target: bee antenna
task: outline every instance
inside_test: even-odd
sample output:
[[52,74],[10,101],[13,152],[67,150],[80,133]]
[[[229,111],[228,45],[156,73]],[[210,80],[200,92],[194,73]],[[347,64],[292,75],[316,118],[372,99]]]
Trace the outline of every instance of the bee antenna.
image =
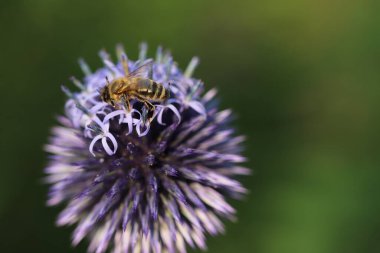
[[108,85],[109,83],[109,81],[108,76],[105,76],[105,78]]

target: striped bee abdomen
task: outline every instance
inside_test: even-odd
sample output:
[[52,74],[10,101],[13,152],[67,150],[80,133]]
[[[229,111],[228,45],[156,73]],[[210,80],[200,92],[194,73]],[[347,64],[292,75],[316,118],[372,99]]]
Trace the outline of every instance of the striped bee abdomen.
[[154,82],[153,85],[154,96],[153,99],[156,100],[163,100],[165,97],[166,91],[162,84],[158,84]]
[[137,90],[139,95],[145,97],[150,100],[154,100],[159,101],[165,100],[168,94],[167,90],[165,89],[163,85],[149,79],[140,79],[138,83],[139,88]]
[[149,99],[154,100],[163,100],[165,97],[166,91],[162,84],[157,83],[153,81],[152,82],[149,89],[150,91],[150,93],[148,95]]

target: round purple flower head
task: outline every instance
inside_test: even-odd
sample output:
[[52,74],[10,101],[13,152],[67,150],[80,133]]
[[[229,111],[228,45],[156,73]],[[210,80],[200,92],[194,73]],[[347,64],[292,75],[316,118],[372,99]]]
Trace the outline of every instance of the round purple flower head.
[[[169,52],[164,52],[158,48],[155,60],[146,58],[147,46],[142,43],[138,61],[130,61],[121,47],[117,47],[118,62],[114,63],[105,51],[99,52],[105,66],[93,73],[82,59],[80,65],[85,75],[82,81],[71,78],[80,91],[74,92],[62,87],[69,98],[65,105],[65,115],[57,117],[60,125],[53,128],[51,137],[44,149],[50,153],[49,163],[46,169],[46,182],[51,185],[47,203],[52,206],[62,203],[68,203],[57,219],[58,226],[77,224],[71,240],[74,246],[86,237],[90,242],[88,251],[100,253],[109,250],[115,252],[157,253],[166,252],[186,252],[186,244],[206,250],[205,234],[215,235],[225,231],[221,218],[234,219],[235,210],[226,202],[225,197],[240,198],[247,190],[233,177],[248,174],[250,170],[238,165],[246,159],[240,155],[243,136],[237,136],[229,125],[231,118],[231,110],[218,111],[215,88],[205,92],[202,81],[191,77],[198,62],[198,58],[193,58],[184,72],[179,69]],[[148,78],[161,86],[171,95],[161,102],[150,101],[154,107],[148,111],[143,100],[134,98],[129,99],[130,109],[123,102],[113,106],[102,100],[100,94],[105,86],[117,78],[126,76],[125,70],[133,71],[150,61],[151,70],[145,73]]]

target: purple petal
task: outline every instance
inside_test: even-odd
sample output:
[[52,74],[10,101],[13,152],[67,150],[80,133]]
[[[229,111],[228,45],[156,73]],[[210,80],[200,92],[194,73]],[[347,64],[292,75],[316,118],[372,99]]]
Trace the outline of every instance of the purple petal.
[[202,103],[192,100],[194,101],[190,101],[188,104],[190,107],[200,114],[204,116],[206,116],[206,110]]
[[91,142],[89,148],[90,153],[95,157],[96,156],[94,152],[93,153],[93,148],[95,144],[98,140],[102,139],[102,136],[99,135],[95,137],[94,138]]

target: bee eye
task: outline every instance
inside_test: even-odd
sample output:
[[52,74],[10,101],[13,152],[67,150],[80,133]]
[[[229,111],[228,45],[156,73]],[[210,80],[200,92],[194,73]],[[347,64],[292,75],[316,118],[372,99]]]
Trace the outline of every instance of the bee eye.
[[100,93],[100,95],[101,99],[105,102],[107,99],[107,95],[105,91],[106,90],[102,90]]
[[104,102],[108,102],[110,99],[110,98],[109,94],[107,90],[104,90],[101,95],[101,97]]

